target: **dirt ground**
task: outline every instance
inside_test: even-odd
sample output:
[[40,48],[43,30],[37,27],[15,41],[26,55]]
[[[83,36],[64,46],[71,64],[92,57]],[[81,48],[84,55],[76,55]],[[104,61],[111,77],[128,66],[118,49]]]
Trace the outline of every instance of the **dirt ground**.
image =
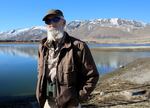
[[91,96],[88,101],[88,102],[85,102],[85,106],[83,103],[84,108],[150,108],[150,65],[150,58],[143,58],[134,61],[124,66],[119,69],[115,70],[115,71],[103,76],[101,76],[95,90],[93,92]]

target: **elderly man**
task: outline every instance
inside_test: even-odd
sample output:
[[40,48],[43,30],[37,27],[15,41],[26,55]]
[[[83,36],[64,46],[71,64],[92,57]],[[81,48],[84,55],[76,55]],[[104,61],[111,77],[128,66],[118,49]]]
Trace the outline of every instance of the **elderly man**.
[[99,73],[98,72],[90,51],[88,47],[85,42],[82,41],[73,37],[69,36],[67,32],[64,31],[64,27],[66,23],[66,21],[62,12],[62,11],[53,9],[53,10],[48,11],[48,13],[44,16],[43,21],[45,22],[47,29],[47,37],[42,40],[38,51],[38,77],[36,93],[37,99],[40,106],[40,108],[81,108],[80,102],[83,100],[86,100],[95,87],[99,77]]

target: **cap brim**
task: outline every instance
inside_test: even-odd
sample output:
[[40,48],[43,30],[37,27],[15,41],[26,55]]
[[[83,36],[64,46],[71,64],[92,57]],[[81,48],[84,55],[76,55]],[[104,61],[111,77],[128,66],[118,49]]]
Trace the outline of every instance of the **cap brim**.
[[45,21],[47,17],[54,17],[59,15],[55,14],[47,14],[49,15],[44,16],[42,20],[43,21]]

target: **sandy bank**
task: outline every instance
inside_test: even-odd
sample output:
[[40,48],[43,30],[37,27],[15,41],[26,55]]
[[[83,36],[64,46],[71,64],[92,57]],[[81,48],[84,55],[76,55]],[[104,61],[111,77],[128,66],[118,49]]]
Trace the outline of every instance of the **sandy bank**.
[[119,69],[115,70],[115,71],[105,75],[101,77],[98,84],[97,84],[96,88],[91,96],[91,97],[88,102],[90,104],[95,105],[94,108],[96,107],[97,108],[150,108],[150,65],[150,58],[145,58],[141,59],[138,59],[124,66]]

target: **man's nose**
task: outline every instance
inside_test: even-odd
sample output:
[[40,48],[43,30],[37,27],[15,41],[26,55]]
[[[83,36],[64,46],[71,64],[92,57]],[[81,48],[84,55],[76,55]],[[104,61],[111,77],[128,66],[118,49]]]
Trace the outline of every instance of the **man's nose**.
[[54,28],[55,27],[55,23],[51,22],[53,23],[51,23],[47,25],[49,28],[53,27]]

